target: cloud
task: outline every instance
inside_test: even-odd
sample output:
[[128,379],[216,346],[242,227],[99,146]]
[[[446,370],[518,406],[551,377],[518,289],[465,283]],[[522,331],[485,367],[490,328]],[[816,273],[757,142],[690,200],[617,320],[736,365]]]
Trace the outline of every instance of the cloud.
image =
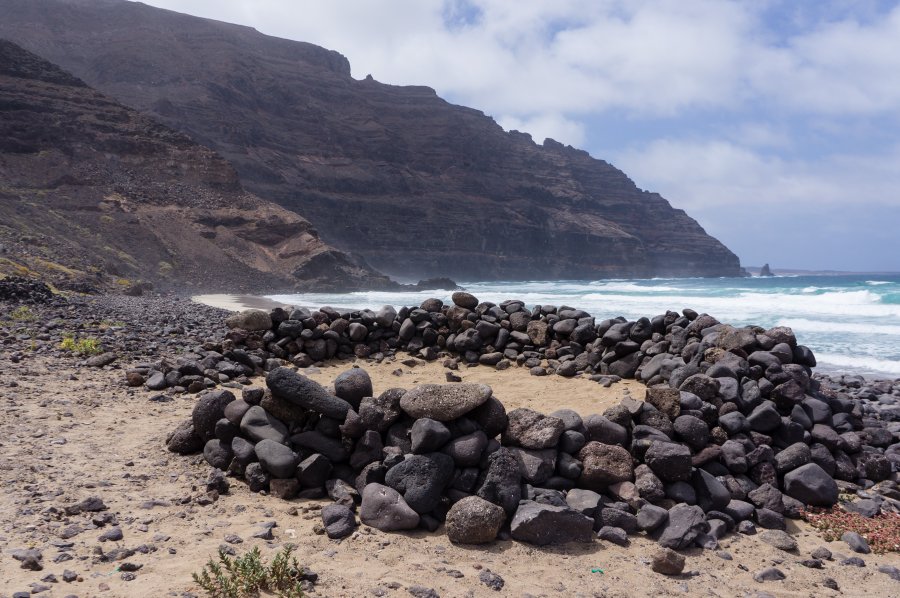
[[615,163],[630,174],[639,186],[657,190],[678,205],[692,210],[712,210],[740,204],[750,204],[769,209],[786,204],[829,204],[850,205],[863,203],[874,206],[900,206],[900,171],[895,166],[900,163],[900,144],[882,152],[867,154],[834,154],[817,160],[790,159],[756,150],[733,142],[721,140],[661,139],[642,147],[626,150],[617,156]]

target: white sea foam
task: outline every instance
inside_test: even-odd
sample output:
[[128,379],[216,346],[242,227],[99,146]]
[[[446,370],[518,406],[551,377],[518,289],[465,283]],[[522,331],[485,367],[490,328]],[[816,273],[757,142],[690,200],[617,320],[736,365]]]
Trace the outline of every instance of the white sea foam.
[[853,370],[868,374],[879,375],[900,376],[900,360],[888,360],[865,356],[866,357],[827,353],[816,353],[818,368],[824,371],[830,370]]
[[900,336],[900,325],[894,325],[875,323],[836,322],[832,321],[813,320],[801,318],[781,319],[777,322],[777,326],[787,326],[792,328],[796,333],[807,332],[834,333],[841,333],[874,335],[878,334]]
[[869,281],[866,281],[866,284],[873,286],[879,286],[893,284],[889,281],[884,281],[873,280]]

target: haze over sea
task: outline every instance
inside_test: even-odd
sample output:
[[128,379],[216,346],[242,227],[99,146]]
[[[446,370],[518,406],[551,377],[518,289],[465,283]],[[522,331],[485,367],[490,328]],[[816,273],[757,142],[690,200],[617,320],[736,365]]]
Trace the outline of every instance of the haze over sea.
[[[499,302],[509,299],[521,299],[530,308],[536,305],[566,305],[588,311],[599,321],[619,316],[631,319],[689,308],[712,315],[722,322],[736,325],[791,326],[801,344],[810,346],[818,361],[817,371],[828,373],[851,373],[874,377],[900,378],[900,274],[878,275],[780,276],[768,278],[674,279],[576,281],[464,282],[458,283],[482,301]],[[431,290],[418,292],[358,292],[342,294],[316,293],[267,296],[276,301],[294,305],[374,310],[387,304],[397,307],[417,305],[425,298],[438,297],[449,303],[451,292]]]

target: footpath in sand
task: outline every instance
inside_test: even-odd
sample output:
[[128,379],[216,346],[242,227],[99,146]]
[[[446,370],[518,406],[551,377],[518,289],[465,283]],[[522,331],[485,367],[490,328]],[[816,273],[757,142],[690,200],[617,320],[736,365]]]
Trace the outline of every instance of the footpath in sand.
[[[652,540],[634,536],[627,548],[600,542],[540,548],[506,540],[475,548],[450,544],[443,531],[387,534],[364,526],[344,541],[333,541],[314,530],[322,525],[318,510],[331,501],[286,501],[250,493],[243,481],[232,481],[230,493],[205,506],[191,500],[204,494],[209,468],[200,456],[180,457],[164,450],[165,435],[190,415],[196,396],[184,394],[167,403],[151,400],[160,393],[123,386],[125,363],[100,370],[77,368],[75,360],[38,356],[20,363],[0,362],[0,598],[31,591],[40,596],[176,596],[203,595],[190,578],[229,537],[239,554],[257,545],[268,559],[284,542],[296,543],[299,560],[320,576],[311,596],[410,596],[409,587],[425,586],[443,597],[466,596],[853,596],[884,597],[900,595],[900,584],[876,570],[880,564],[900,565],[898,554],[864,555],[865,567],[838,565],[841,555],[852,556],[845,543],[826,543],[805,523],[789,521],[789,530],[799,543],[798,552],[782,552],[753,536],[727,535],[718,552],[688,549],[685,574],[669,578],[650,571],[649,558],[658,547]],[[531,376],[519,367],[500,372],[487,367],[461,368],[457,373],[466,381],[488,383],[508,409],[525,406],[544,412],[569,407],[584,415],[602,411],[629,393],[642,399],[644,386],[634,382],[617,383],[607,389],[589,380]],[[388,388],[445,382],[445,370],[437,363],[404,366],[399,360],[375,364],[360,363],[371,375],[376,393]],[[103,513],[66,516],[63,509],[91,496],[101,497],[114,519],[98,528],[90,521]],[[31,547],[43,551],[43,571],[23,570],[9,551]],[[835,555],[820,571],[799,565],[818,546],[827,546]],[[782,581],[755,583],[751,573],[776,564],[788,577]],[[352,364],[342,362],[309,375],[325,385]],[[488,568],[506,581],[499,593],[479,581],[479,574]],[[251,537],[264,522],[276,522],[273,541]],[[104,560],[116,548],[136,551],[120,561]],[[100,542],[99,538],[118,526],[123,539]],[[141,566],[135,573],[122,573],[123,562]],[[69,584],[62,579],[65,569],[81,578]],[[40,581],[50,573],[57,583]],[[830,577],[839,590],[824,585]]]

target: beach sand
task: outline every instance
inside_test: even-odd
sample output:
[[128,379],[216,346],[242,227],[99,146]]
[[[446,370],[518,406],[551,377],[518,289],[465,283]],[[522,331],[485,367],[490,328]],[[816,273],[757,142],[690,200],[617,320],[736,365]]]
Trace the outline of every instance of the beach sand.
[[[2,487],[0,506],[0,597],[27,590],[49,572],[59,577],[66,568],[80,574],[84,581],[52,584],[48,596],[177,596],[186,591],[202,595],[191,579],[229,534],[238,534],[244,542],[233,547],[241,553],[257,545],[268,558],[285,542],[296,543],[299,560],[320,576],[313,596],[410,596],[410,586],[432,588],[441,596],[755,596],[759,590],[775,596],[900,596],[900,584],[877,570],[879,564],[900,565],[898,554],[864,556],[867,567],[842,566],[830,560],[821,571],[799,565],[820,544],[850,556],[849,548],[841,542],[826,543],[804,523],[789,523],[801,549],[796,553],[785,553],[752,536],[728,535],[720,544],[734,559],[726,561],[714,552],[688,549],[685,574],[670,578],[651,572],[648,562],[658,545],[644,537],[632,537],[629,547],[618,547],[605,542],[542,548],[505,540],[481,547],[451,545],[443,531],[387,534],[364,526],[342,542],[314,533],[320,522],[319,509],[329,501],[286,501],[250,493],[243,481],[231,480],[231,493],[204,507],[190,501],[202,493],[209,468],[200,456],[179,457],[164,450],[165,435],[190,414],[196,397],[187,394],[165,403],[149,400],[159,393],[123,387],[123,370],[84,370],[52,358],[36,358],[25,364],[9,364],[0,374],[0,480]],[[463,380],[488,383],[509,409],[524,405],[545,412],[568,406],[585,415],[602,410],[627,394],[644,396],[638,383],[619,383],[607,389],[585,379],[537,378],[518,368],[500,372],[484,367],[459,369]],[[376,393],[389,388],[444,381],[444,369],[436,363],[408,366],[388,361],[377,365],[361,363],[372,376]],[[98,543],[102,529],[91,527],[89,516],[65,517],[60,511],[64,506],[96,494],[116,516],[125,536],[121,542]],[[115,547],[153,546],[147,554],[137,553],[125,560],[143,565],[132,582],[123,580],[115,562],[100,562],[96,550],[108,551]],[[8,551],[32,545],[44,549],[44,571],[23,571]],[[54,564],[57,549],[47,546],[73,524],[85,529],[69,539],[74,560]],[[788,576],[785,581],[756,583],[751,573],[775,565]],[[250,538],[257,522],[276,521],[274,542]],[[495,592],[479,581],[479,574],[487,568],[506,580],[502,591]],[[310,376],[327,385],[351,363],[324,367]],[[829,577],[837,581],[842,594],[821,585]]]

